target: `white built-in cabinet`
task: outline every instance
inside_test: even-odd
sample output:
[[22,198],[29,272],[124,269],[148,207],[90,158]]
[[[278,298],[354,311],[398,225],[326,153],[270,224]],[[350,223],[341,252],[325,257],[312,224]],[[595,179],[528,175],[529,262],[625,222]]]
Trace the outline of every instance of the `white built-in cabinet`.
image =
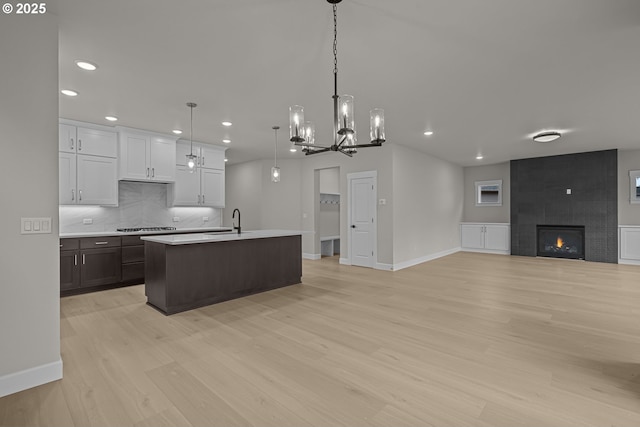
[[[204,206],[220,208],[225,208],[225,185],[224,154],[225,148],[198,143],[194,143],[192,150],[190,142],[178,141],[176,149],[176,174],[175,183],[169,188],[168,203],[173,206]],[[186,155],[192,153],[197,156],[197,166],[194,172],[189,172],[186,166]]]
[[510,254],[510,225],[503,223],[464,223],[460,224],[461,248],[464,251],[506,254]]
[[168,136],[141,131],[133,129],[119,128],[119,180],[158,182],[170,183],[175,181],[176,171],[176,138]]
[[117,206],[118,202],[117,167],[117,133],[96,125],[70,121],[66,121],[59,124],[59,205],[92,205]]
[[619,258],[618,262],[621,264],[627,264],[640,265],[640,226],[631,226],[621,225],[619,228]]

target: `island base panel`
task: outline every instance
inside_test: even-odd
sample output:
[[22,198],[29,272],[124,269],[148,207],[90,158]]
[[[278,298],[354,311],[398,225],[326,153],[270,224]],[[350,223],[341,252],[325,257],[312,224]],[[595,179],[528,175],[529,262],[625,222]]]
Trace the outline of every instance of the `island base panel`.
[[172,314],[240,297],[300,283],[302,274],[301,236],[291,236],[182,245],[168,245],[146,241],[145,246],[145,262],[146,292],[148,304],[166,314]]

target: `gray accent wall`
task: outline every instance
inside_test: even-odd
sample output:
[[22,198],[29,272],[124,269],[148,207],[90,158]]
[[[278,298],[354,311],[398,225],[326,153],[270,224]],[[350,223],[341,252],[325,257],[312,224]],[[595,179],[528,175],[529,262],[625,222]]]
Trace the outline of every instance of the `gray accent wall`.
[[633,204],[629,203],[630,191],[629,171],[633,170],[635,171],[640,170],[640,149],[638,150],[618,150],[618,157],[618,220],[620,225],[640,225],[640,204]]
[[[463,222],[509,223],[510,219],[510,166],[507,161],[506,163],[468,167],[464,167],[464,205]],[[502,180],[503,193],[502,194],[502,206],[475,206],[475,181],[488,181],[490,180]]]
[[[511,251],[512,255],[536,256],[536,225],[585,225],[585,260],[590,261],[616,263],[618,247],[618,185],[617,150],[602,151],[536,158],[511,161]],[[567,189],[571,189],[571,194],[567,194]]]
[[[23,386],[29,387],[61,377],[58,226],[58,81],[58,37],[57,16],[52,13],[41,15],[18,16],[0,14],[0,77],[0,144],[2,151],[0,158],[0,185],[2,197],[2,209],[0,225],[3,249],[0,265],[2,276],[0,286],[0,396]],[[21,217],[51,217],[51,234],[21,235],[20,231]]]

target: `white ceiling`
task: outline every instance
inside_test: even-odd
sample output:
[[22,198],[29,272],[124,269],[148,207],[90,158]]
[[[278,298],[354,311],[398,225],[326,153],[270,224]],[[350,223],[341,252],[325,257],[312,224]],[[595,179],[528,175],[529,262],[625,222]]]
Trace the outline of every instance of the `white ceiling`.
[[[496,163],[512,159],[614,148],[640,149],[640,0],[345,0],[338,5],[338,42],[339,92],[356,96],[356,121],[361,142],[368,138],[368,110],[377,106],[385,109],[387,144],[402,144],[461,165]],[[230,164],[273,155],[273,125],[280,125],[279,157],[301,157],[288,151],[288,105],[304,105],[306,118],[316,122],[318,144],[332,141],[332,9],[326,0],[59,0],[59,86],[81,92],[75,99],[60,95],[60,117],[105,124],[104,115],[118,115],[118,124],[167,133],[178,126],[188,140],[189,112],[186,101],[199,103],[194,112],[194,140],[217,143],[228,136],[233,140],[227,152]],[[560,140],[545,145],[531,142],[530,134],[547,128],[567,131]],[[100,68],[92,73],[80,70],[74,63],[77,58],[96,62]],[[232,120],[232,128],[223,128],[221,121]],[[425,129],[434,129],[435,136],[424,137]],[[485,156],[481,162],[474,159],[479,152]]]

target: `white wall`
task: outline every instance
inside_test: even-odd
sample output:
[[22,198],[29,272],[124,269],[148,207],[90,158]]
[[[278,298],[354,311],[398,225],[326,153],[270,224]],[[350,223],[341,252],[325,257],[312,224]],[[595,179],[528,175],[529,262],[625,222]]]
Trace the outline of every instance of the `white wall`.
[[292,160],[286,159],[278,162],[281,172],[281,181],[277,183],[272,182],[270,173],[273,161],[264,159],[232,165],[226,167],[226,207],[223,214],[223,225],[232,226],[232,213],[235,208],[239,208],[242,216],[242,226],[243,230],[262,229],[278,229],[301,230],[300,199],[300,176],[301,160],[297,159]]
[[640,170],[640,150],[618,150],[618,223],[621,225],[640,225],[640,204],[629,204],[630,190],[629,170]]
[[[340,254],[348,254],[347,240],[348,226],[346,193],[347,195],[347,175],[350,173],[376,170],[378,174],[378,198],[385,198],[391,202],[393,198],[393,186],[392,165],[393,145],[387,143],[381,147],[371,148],[362,148],[351,158],[340,153],[330,152],[303,157],[301,170],[302,178],[302,228],[310,233],[303,235],[303,253],[320,256],[320,249],[319,236],[312,232],[319,228],[319,170],[335,167],[340,167],[340,194],[344,196],[340,205]],[[378,263],[389,264],[393,263],[393,208],[389,205],[378,207],[377,241]]]
[[[0,136],[2,151],[0,158],[0,183],[2,203],[0,230],[4,249],[0,261],[1,280],[0,289],[0,396],[57,379],[62,377],[62,364],[60,356],[59,286],[58,213],[58,141],[58,37],[57,18],[53,14],[21,16],[0,14]],[[52,221],[52,234],[20,235],[20,217],[50,217]]]
[[387,206],[379,206],[379,208],[393,208],[393,263],[395,268],[407,266],[458,250],[460,245],[459,224],[462,219],[463,205],[463,168],[445,161],[400,145],[395,145],[393,153],[393,199],[387,201]]
[[[469,167],[464,167],[464,207],[463,222],[469,222],[510,223],[510,162],[497,164]],[[502,180],[502,206],[475,206],[475,181]]]

